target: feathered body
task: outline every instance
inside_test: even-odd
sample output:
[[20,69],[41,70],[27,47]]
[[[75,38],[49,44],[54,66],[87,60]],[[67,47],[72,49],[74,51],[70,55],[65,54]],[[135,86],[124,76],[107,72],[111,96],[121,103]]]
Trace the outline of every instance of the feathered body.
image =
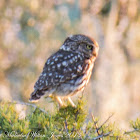
[[44,66],[43,71],[35,84],[34,88],[34,92],[31,95],[30,101],[31,100],[37,100],[43,95],[47,94],[47,95],[51,94],[55,96],[64,97],[68,97],[73,95],[78,92],[83,90],[87,84],[90,78],[96,57],[97,57],[99,48],[97,43],[92,39],[91,38],[84,35],[74,35],[67,38],[64,43],[56,53],[49,57]]

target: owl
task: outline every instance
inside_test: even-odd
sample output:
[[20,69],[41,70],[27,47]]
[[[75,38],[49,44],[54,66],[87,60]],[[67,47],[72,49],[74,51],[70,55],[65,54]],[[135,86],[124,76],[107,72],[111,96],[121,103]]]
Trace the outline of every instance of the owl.
[[41,96],[42,96],[46,95],[51,97],[53,96],[58,102],[60,106],[63,106],[64,104],[63,100],[66,99],[70,102],[72,106],[76,106],[75,105],[71,99],[71,97],[81,91],[83,91],[90,79],[95,60],[98,55],[99,47],[96,41],[93,39],[85,35],[79,34],[75,35],[72,35],[66,38],[66,39],[63,44],[58,51],[49,57],[46,62],[44,66],[43,70],[34,86],[34,90],[31,94],[30,101],[35,101],[41,98]]

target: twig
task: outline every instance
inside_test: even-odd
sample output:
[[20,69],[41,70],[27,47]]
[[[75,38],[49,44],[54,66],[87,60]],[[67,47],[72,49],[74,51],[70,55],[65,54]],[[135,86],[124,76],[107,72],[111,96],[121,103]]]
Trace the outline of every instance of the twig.
[[98,136],[92,139],[92,140],[96,140],[99,139],[100,140],[104,137],[108,136],[111,132],[106,133],[101,135],[98,135]]
[[24,102],[20,102],[19,101],[15,102],[9,102],[7,103],[18,104],[34,107],[32,108],[35,108],[34,112],[36,109],[38,109],[44,113],[48,115],[49,115],[48,112],[45,111],[45,110],[38,107],[34,104]]
[[93,121],[95,125],[96,131],[97,133],[99,138],[97,139],[102,140],[102,139],[103,138],[99,137],[100,135],[98,127],[97,122],[96,122],[94,117],[93,114],[91,114]]
[[95,140],[97,139],[102,140],[103,137],[107,136],[112,132],[109,132],[105,134],[103,134],[103,131],[101,135],[99,131],[101,129],[104,124],[108,122],[108,121],[114,114],[114,113],[110,115],[103,124],[99,127],[98,126],[96,121],[92,113],[91,115],[95,125],[96,131],[98,135],[97,137],[92,140],[96,139]]
[[100,127],[101,129],[103,125],[108,122],[110,118],[114,115],[114,113],[110,115],[105,121],[98,129],[99,131]]
[[132,133],[136,132],[140,132],[140,129],[135,129],[131,131],[127,131],[123,133],[126,134],[126,135]]
[[68,136],[68,138],[70,138],[69,135],[68,129],[68,125],[66,119],[65,120],[65,129]]

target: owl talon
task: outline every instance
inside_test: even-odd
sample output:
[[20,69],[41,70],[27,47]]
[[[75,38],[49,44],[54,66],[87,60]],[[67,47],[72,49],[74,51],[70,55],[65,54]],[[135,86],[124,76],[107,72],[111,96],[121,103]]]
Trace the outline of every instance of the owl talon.
[[55,98],[59,104],[60,109],[61,107],[65,107],[66,106],[65,103],[63,103],[61,98],[57,96]]
[[72,107],[76,107],[76,106],[73,102],[69,96],[68,99],[68,100],[72,106]]

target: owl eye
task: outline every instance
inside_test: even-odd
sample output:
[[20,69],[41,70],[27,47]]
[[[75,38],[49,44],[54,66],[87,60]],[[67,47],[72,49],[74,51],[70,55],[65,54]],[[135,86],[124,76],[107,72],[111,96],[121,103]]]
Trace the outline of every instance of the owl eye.
[[92,50],[93,48],[94,47],[90,45],[86,45],[86,47],[88,50]]

